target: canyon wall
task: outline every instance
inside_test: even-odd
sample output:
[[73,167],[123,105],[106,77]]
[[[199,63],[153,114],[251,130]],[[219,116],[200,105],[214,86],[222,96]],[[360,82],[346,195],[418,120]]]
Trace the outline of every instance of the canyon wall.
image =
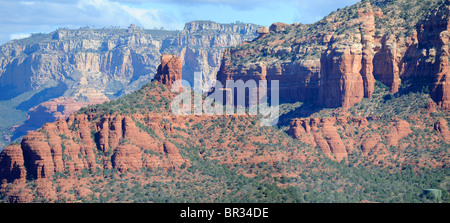
[[[131,171],[137,171],[143,168],[179,169],[181,165],[189,166],[189,160],[185,160],[181,155],[177,147],[171,142],[166,140],[165,135],[158,129],[165,128],[172,129],[172,124],[168,127],[161,124],[162,115],[151,114],[141,115],[143,114],[125,115],[115,113],[98,117],[85,114],[70,114],[67,119],[59,119],[55,122],[45,124],[39,131],[33,131],[24,136],[20,143],[13,144],[5,148],[0,154],[0,181],[12,182],[17,181],[22,182],[27,179],[34,179],[51,178],[56,174],[68,174],[81,171],[85,169],[115,169],[122,172]],[[181,60],[176,55],[164,54],[161,58],[161,64],[153,84],[170,86],[173,82],[182,78]],[[144,129],[154,129],[152,135]],[[146,123],[144,128],[142,123]]]
[[180,56],[183,70],[187,79],[192,78],[195,71],[204,73],[208,79],[215,79],[214,67],[219,67],[223,49],[257,37],[256,30],[258,26],[250,24],[221,24],[209,21],[188,22],[182,31],[147,30],[131,25],[127,29],[109,28],[99,29],[83,28],[76,30],[61,29],[48,34],[35,34],[28,38],[9,42],[0,47],[0,101],[4,101],[9,107],[13,117],[16,113],[25,113],[29,116],[27,120],[15,121],[15,118],[3,117],[4,126],[0,126],[0,132],[5,135],[0,143],[0,148],[10,140],[14,140],[30,131],[34,130],[46,123],[54,121],[59,118],[67,118],[70,113],[86,105],[102,103],[122,96],[131,93],[152,80],[157,72],[161,54],[169,53]]
[[315,104],[325,107],[339,107],[348,108],[360,102],[364,98],[372,98],[375,82],[378,81],[389,87],[392,94],[398,93],[403,82],[415,81],[415,87],[421,84],[430,89],[430,94],[434,101],[445,110],[449,110],[448,83],[446,79],[448,71],[448,26],[450,4],[446,2],[442,3],[430,2],[435,7],[430,14],[413,15],[413,12],[403,12],[407,15],[402,17],[386,8],[399,6],[392,3],[384,5],[384,10],[366,0],[344,10],[335,12],[316,23],[311,25],[274,23],[268,30],[261,30],[260,37],[249,43],[242,44],[225,52],[223,61],[217,77],[221,81],[232,79],[255,79],[280,80],[280,97],[290,99],[304,101],[312,100]]

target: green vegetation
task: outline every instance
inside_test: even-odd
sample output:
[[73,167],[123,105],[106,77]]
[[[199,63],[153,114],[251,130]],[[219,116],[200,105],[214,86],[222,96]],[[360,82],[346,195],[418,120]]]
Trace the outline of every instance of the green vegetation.
[[[345,111],[341,109],[325,109],[318,107],[312,102],[282,102],[279,126],[260,127],[258,117],[226,116],[203,119],[186,118],[187,122],[172,128],[176,121],[164,117],[159,124],[164,125],[162,140],[149,125],[149,120],[132,118],[137,127],[158,142],[170,141],[178,148],[182,157],[191,162],[181,164],[180,169],[143,167],[136,171],[120,172],[116,169],[107,168],[87,169],[72,173],[55,173],[51,180],[52,186],[58,192],[58,198],[52,201],[35,195],[35,202],[155,202],[159,203],[186,202],[312,202],[350,202],[417,203],[450,202],[450,170],[447,165],[450,145],[440,139],[433,125],[437,118],[444,118],[449,122],[447,114],[440,110],[430,112],[426,108],[431,99],[425,85],[413,90],[414,83],[404,83],[398,94],[391,94],[388,87],[377,81],[372,99],[366,99]],[[358,27],[348,27],[341,22],[356,18],[359,7],[367,1],[333,12],[330,16],[312,25],[290,28],[231,50],[245,49],[255,53],[254,57],[232,59],[235,64],[252,63],[262,60],[287,61],[306,59],[317,59],[320,55],[317,39],[299,44],[292,37],[317,34],[316,30],[334,31],[345,36]],[[369,151],[364,155],[360,144],[348,149],[348,157],[340,162],[332,161],[321,150],[294,139],[286,133],[291,118],[308,117],[334,117],[338,112],[346,112],[350,117],[365,118],[370,129],[365,132],[351,120],[344,120],[345,126],[334,125],[341,139],[362,138],[364,133],[377,135],[383,151]],[[81,109],[77,114],[93,115],[93,123],[106,115],[119,114],[127,115],[140,114],[167,114],[172,96],[164,86],[150,82],[138,91],[110,102]],[[386,136],[390,129],[383,128],[393,123],[392,118],[403,119],[411,125],[411,133],[400,139],[397,146],[387,144]],[[392,14],[392,18],[413,19],[411,14],[423,9],[426,5],[412,5],[403,1],[370,1],[383,10],[401,6],[415,9],[405,14]],[[290,53],[269,53],[267,45],[280,40],[280,46],[293,49]],[[103,154],[95,149],[97,164],[110,161],[115,148],[110,148]],[[27,187],[34,195],[38,193],[36,181],[28,177]],[[72,188],[64,188],[62,183],[70,177],[78,180]],[[146,149],[142,153],[152,156],[165,156],[161,153]],[[65,140],[72,140],[61,133],[63,153],[67,150]],[[91,136],[95,143],[99,142],[97,131],[91,130]],[[0,193],[0,201],[9,202],[12,198]],[[72,131],[78,130],[77,122],[68,128]],[[342,23],[333,29],[328,22]],[[434,161],[443,163],[442,168],[436,168]],[[63,154],[64,160],[76,158]],[[131,143],[122,138],[120,144]],[[324,124],[320,123],[316,126],[321,129]],[[390,156],[378,158],[384,153]],[[384,21],[378,21],[380,28]],[[76,157],[83,158],[80,152]],[[85,188],[89,193],[83,194]]]
[[[276,32],[271,32],[264,37],[255,40],[247,44],[237,46],[232,48],[232,52],[241,51],[245,51],[245,53],[239,54],[235,54],[229,59],[232,66],[238,66],[256,64],[263,62],[270,64],[308,60],[320,60],[322,54],[326,51],[328,42],[323,41],[326,35],[331,35],[335,38],[330,42],[347,44],[350,42],[358,43],[362,40],[354,37],[361,34],[361,23],[357,20],[360,13],[366,13],[370,10],[384,16],[375,16],[375,31],[377,35],[388,35],[393,34],[398,37],[406,37],[411,35],[416,28],[416,24],[420,21],[426,18],[426,16],[440,5],[443,1],[437,0],[416,1],[400,0],[393,1],[385,0],[369,0],[359,2],[351,6],[336,10],[324,18],[317,22],[312,24],[299,24],[295,26],[288,26],[280,31]],[[288,51],[284,51],[280,48],[291,49]],[[366,4],[370,2],[371,8]]]
[[[6,136],[9,138],[13,137],[11,130],[11,126],[20,125],[26,120],[27,116],[26,111],[17,108],[20,104],[30,100],[33,96],[40,91],[36,90],[34,91],[30,91],[19,95],[13,99],[9,100],[0,101],[0,135],[3,136],[0,140],[0,152],[3,147],[7,145],[7,141]],[[16,115],[10,115],[14,113]]]
[[[137,91],[131,94],[122,97],[112,101],[101,104],[93,105],[85,107],[79,110],[76,114],[94,114],[97,116],[102,116],[108,114],[113,114],[117,113],[124,114],[130,114],[150,112],[167,111],[170,107],[170,101],[167,97],[161,96],[157,100],[155,96],[167,89],[163,86],[157,85],[153,82],[147,84]],[[149,88],[152,88],[155,95],[145,95]]]
[[[389,165],[375,165],[357,151],[351,153],[347,159],[341,162],[335,162],[326,157],[320,150],[293,139],[277,126],[271,127],[259,127],[258,117],[222,117],[216,119],[197,121],[189,118],[187,129],[174,126],[174,130],[188,135],[164,133],[179,149],[182,156],[190,161],[190,165],[183,164],[179,170],[147,168],[121,173],[114,169],[87,169],[73,173],[55,173],[51,180],[53,189],[60,192],[56,200],[42,199],[36,196],[35,202],[153,202],[161,203],[174,202],[338,202],[416,202],[437,202],[432,196],[424,195],[425,189],[437,189],[442,191],[441,202],[450,202],[449,169],[407,164],[397,160],[384,160]],[[169,98],[168,89],[152,83],[145,86],[140,90],[122,98],[111,102],[87,107],[77,113],[82,114],[93,114],[99,117],[110,113],[133,114],[133,112],[146,114],[150,111],[167,111],[164,97]],[[364,114],[381,109],[386,111],[388,115],[396,112],[391,106],[402,106],[406,108],[404,117],[415,112],[420,112],[428,98],[421,92],[393,95],[386,104],[385,96],[389,94],[385,85],[377,83],[373,102],[367,101],[351,108],[350,112]],[[402,140],[417,142],[403,150],[392,148],[393,152],[410,157],[442,157],[449,152],[449,145],[442,142],[439,147],[432,150],[419,150],[421,143],[425,143],[433,132],[414,128],[414,133]],[[254,161],[275,154],[295,154],[307,154],[318,159],[308,160],[288,159],[272,162],[268,160]],[[286,102],[281,105],[283,115],[304,109],[312,109],[306,103]],[[138,127],[153,137],[158,138],[153,130],[147,127],[145,120],[134,120]],[[69,188],[63,186],[64,181],[73,177],[83,184]],[[29,188],[36,194],[35,180],[28,178]],[[61,147],[65,150],[65,140],[72,140],[62,133],[59,137],[63,140]],[[250,149],[245,146],[251,145],[252,154],[247,157],[241,155]],[[154,156],[162,155],[153,151],[147,150],[142,153]],[[8,202],[11,198],[0,194],[1,201]],[[88,194],[79,193],[81,187],[89,190]],[[109,159],[113,152],[110,148],[105,157]],[[96,158],[101,165],[101,154],[96,154]],[[96,133],[92,130],[91,137],[96,141]],[[68,160],[72,158],[64,154],[63,158]],[[194,146],[196,138],[201,144]],[[262,141],[252,140],[262,136]],[[177,143],[177,138],[187,144]],[[341,136],[347,133],[340,129]],[[171,124],[167,119],[162,123]],[[157,94],[160,98],[150,97]],[[76,123],[71,129],[75,131]]]

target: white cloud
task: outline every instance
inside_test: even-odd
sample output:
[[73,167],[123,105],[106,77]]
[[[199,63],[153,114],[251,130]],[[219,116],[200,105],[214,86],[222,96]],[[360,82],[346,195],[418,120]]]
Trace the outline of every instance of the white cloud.
[[19,39],[21,39],[26,38],[31,36],[31,34],[29,33],[13,33],[15,34],[10,34],[10,40]]

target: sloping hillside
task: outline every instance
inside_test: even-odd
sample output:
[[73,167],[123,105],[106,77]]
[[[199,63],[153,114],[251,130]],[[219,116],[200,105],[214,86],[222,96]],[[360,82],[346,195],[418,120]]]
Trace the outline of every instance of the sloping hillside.
[[[282,126],[264,127],[259,126],[259,117],[246,115],[215,116],[175,115],[170,112],[170,104],[176,94],[169,91],[167,84],[154,81],[135,92],[116,100],[82,109],[67,119],[44,125],[41,130],[27,134],[20,143],[7,146],[0,155],[1,198],[5,202],[222,202],[431,202],[435,200],[422,194],[424,189],[435,188],[443,190],[443,199],[448,201],[449,147],[445,140],[449,127],[441,121],[433,127],[420,128],[422,122],[430,124],[444,114],[442,110],[422,107],[420,103],[431,100],[424,94],[416,98],[417,103],[411,103],[411,108],[435,114],[423,113],[419,123],[409,120],[386,122],[382,119],[358,119],[338,120],[313,118],[336,110],[323,110],[310,116],[316,123],[309,128],[314,140],[321,138],[334,152],[335,145],[344,144],[345,156],[335,153],[328,153],[319,145],[315,145],[308,141],[293,138],[283,130]],[[172,56],[168,62],[162,61],[171,69],[160,69],[165,72],[159,75],[177,75],[181,62]],[[283,103],[281,112],[283,121],[299,110],[299,103]],[[396,109],[397,103],[409,99],[407,95],[402,95],[386,104],[384,108]],[[369,103],[350,111],[358,114],[378,107]],[[294,136],[299,127],[309,129],[301,120],[293,120],[291,125]],[[379,141],[364,143],[359,148],[358,143],[373,138]],[[415,145],[424,142],[428,147]],[[169,80],[173,78],[155,78],[159,80]],[[385,143],[390,143],[390,147],[384,147]],[[309,136],[304,133],[299,136]]]
[[48,34],[35,34],[28,38],[12,41],[0,46],[0,107],[5,114],[10,114],[0,116],[0,148],[31,131],[37,129],[47,122],[52,122],[59,118],[66,118],[72,113],[87,105],[101,103],[131,93],[150,81],[155,75],[161,53],[173,53],[181,57],[186,80],[192,81],[193,72],[198,71],[203,73],[205,78],[215,78],[213,71],[220,63],[223,49],[254,38],[258,26],[251,24],[221,24],[209,21],[194,21],[186,24],[185,28],[180,31],[154,30],[145,30],[130,24],[129,29],[109,28],[100,29],[82,28],[73,30],[67,29],[60,29]]

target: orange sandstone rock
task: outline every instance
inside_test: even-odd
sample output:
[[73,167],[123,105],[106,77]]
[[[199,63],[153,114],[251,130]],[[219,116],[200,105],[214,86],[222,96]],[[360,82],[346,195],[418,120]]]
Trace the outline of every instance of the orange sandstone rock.
[[182,67],[181,60],[178,56],[170,54],[165,54],[161,56],[161,63],[158,67],[158,68],[157,72],[154,79],[165,85],[169,87],[177,80],[181,80],[182,76]]

